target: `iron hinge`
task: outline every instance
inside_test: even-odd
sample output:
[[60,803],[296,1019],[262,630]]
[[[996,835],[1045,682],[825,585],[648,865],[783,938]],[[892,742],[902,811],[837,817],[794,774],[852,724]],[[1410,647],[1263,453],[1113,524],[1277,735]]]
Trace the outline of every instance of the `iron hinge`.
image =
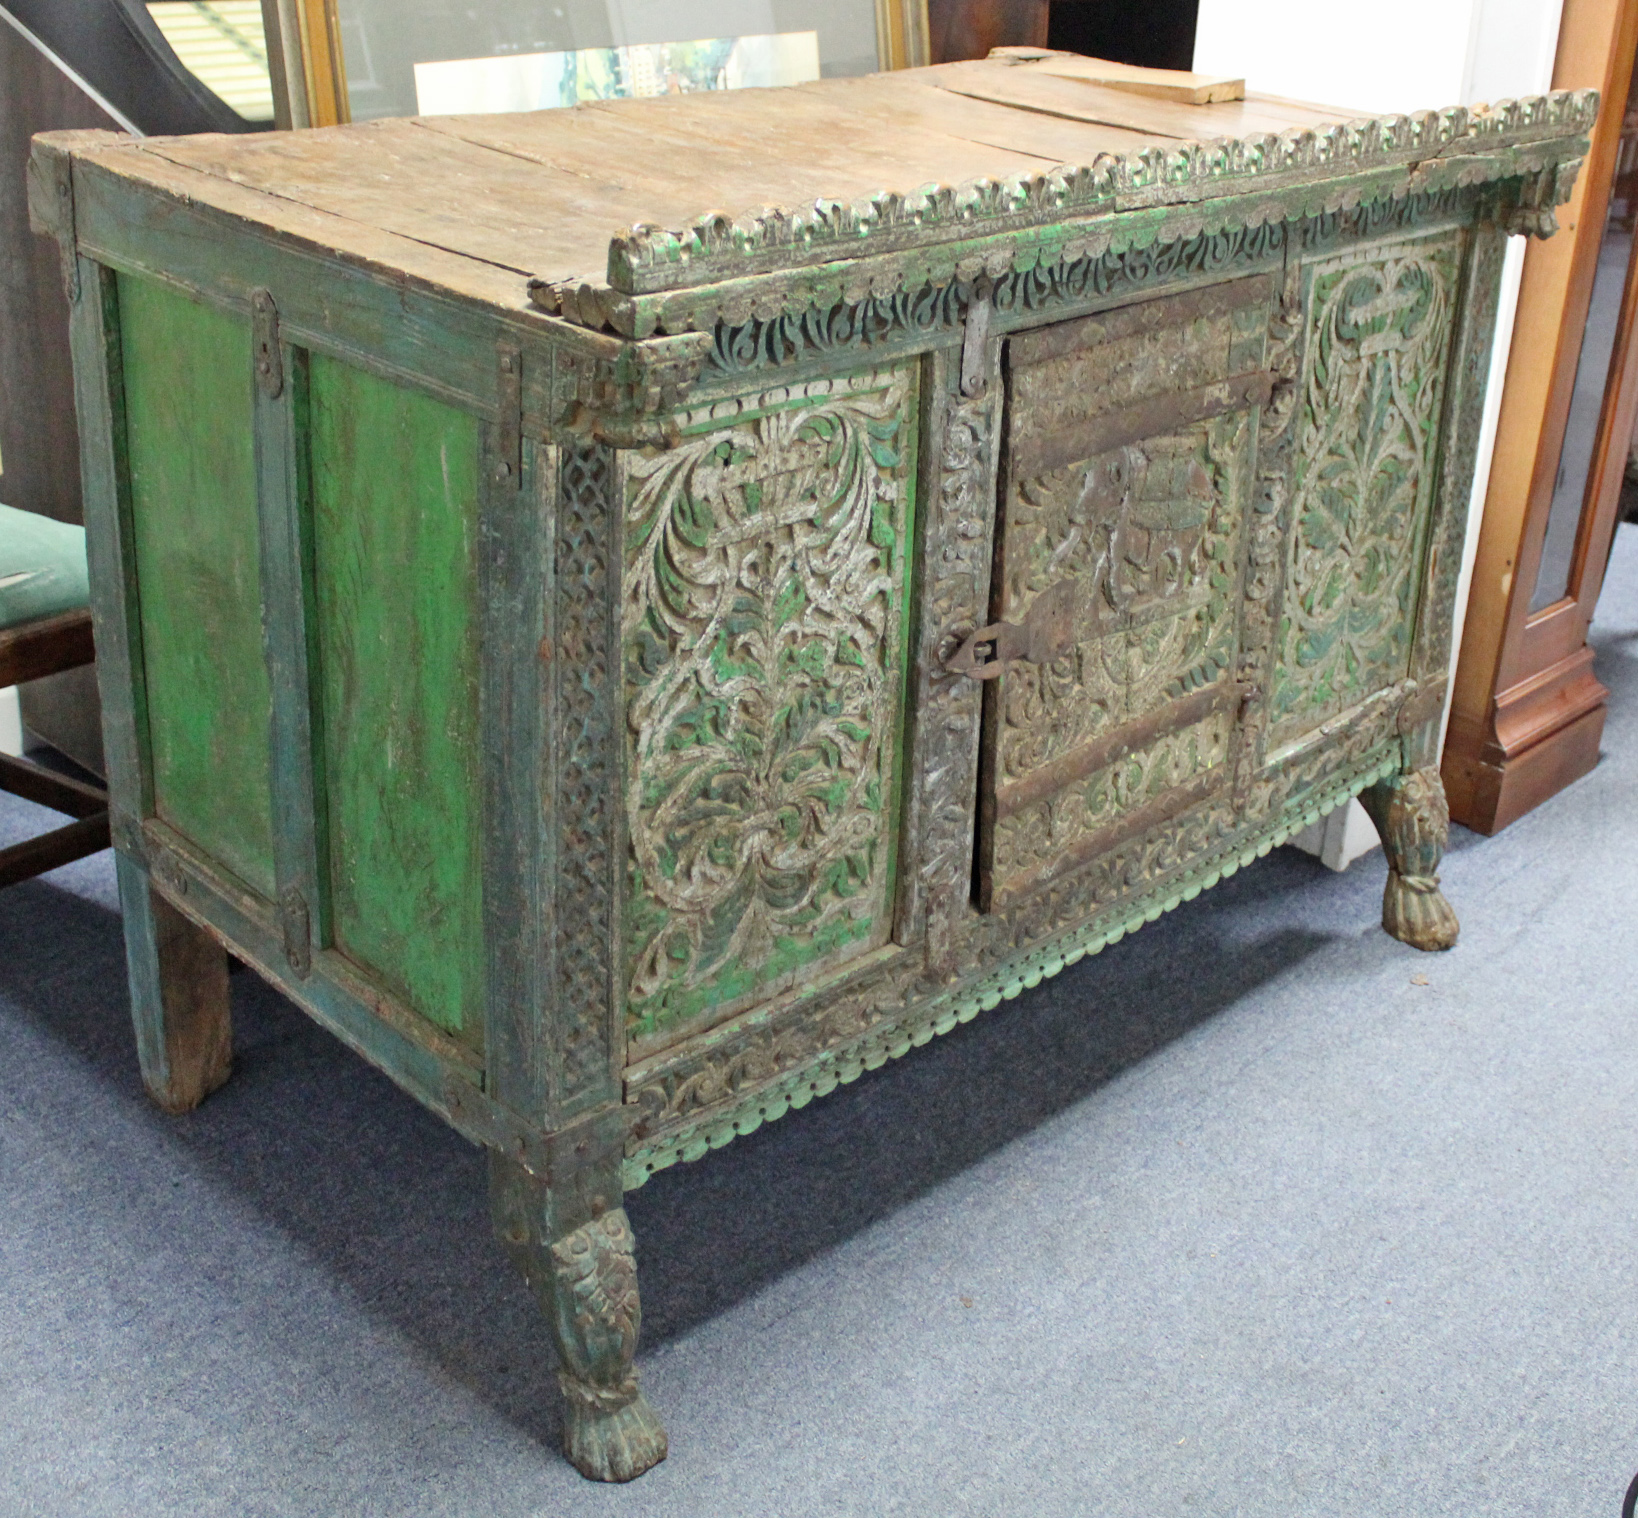
[[520,488],[522,467],[522,353],[516,345],[501,344],[498,351],[497,380],[496,456],[493,467],[495,482],[502,487]]
[[276,399],[283,393],[284,381],[278,310],[271,291],[263,288],[254,290],[251,296],[255,375],[258,388],[266,399]]
[[279,917],[285,956],[293,973],[305,979],[311,970],[311,918],[308,905],[301,890],[294,886],[288,886],[279,896]]

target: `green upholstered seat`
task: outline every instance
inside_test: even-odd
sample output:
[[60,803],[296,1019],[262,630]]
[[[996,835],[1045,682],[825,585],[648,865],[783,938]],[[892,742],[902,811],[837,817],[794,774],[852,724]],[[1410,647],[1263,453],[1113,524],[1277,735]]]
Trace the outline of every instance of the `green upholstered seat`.
[[84,530],[78,526],[58,522],[40,515],[0,504],[0,630],[88,606],[89,593]]

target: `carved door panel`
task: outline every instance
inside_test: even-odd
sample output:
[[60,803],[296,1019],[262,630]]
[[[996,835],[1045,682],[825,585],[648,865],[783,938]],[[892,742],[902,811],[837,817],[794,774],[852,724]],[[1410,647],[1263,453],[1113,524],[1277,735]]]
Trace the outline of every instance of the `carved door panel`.
[[1242,692],[1236,682],[1245,533],[1255,466],[1258,418],[1274,379],[1263,365],[1275,280],[1259,275],[1015,336],[1007,350],[1007,427],[990,626],[956,656],[977,678],[988,678],[981,763],[977,887],[980,907],[989,911],[1232,784]]
[[1304,270],[1305,345],[1294,424],[1291,525],[1268,709],[1268,758],[1276,760],[1317,729],[1408,677],[1435,488],[1446,377],[1465,234],[1447,230],[1311,263]]
[[626,1030],[635,1047],[655,1048],[798,985],[818,985],[841,965],[885,943],[892,925],[916,460],[917,368],[913,364],[789,387],[687,413],[675,445],[626,454],[621,631],[625,693],[627,892],[624,908]]

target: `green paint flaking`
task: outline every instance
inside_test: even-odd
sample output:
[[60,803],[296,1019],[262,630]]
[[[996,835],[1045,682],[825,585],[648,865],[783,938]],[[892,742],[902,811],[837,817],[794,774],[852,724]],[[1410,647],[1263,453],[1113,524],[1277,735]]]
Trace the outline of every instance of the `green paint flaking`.
[[477,582],[478,424],[472,417],[333,360],[314,355],[310,379],[318,688],[333,931],[337,946],[429,1019],[452,1032],[481,1026],[482,976]]
[[269,687],[262,647],[259,547],[252,427],[251,335],[248,321],[193,302],[151,281],[122,276],[118,280],[134,540],[157,815],[265,897],[275,894],[270,789]]
[[626,919],[630,1027],[637,1037],[669,1032],[768,995],[885,941],[891,922],[898,821],[910,564],[899,548],[914,532],[916,385],[905,370],[890,370],[745,407],[731,422],[685,428],[678,449],[649,455],[636,471],[627,516],[626,678],[633,715],[629,823],[634,841]]

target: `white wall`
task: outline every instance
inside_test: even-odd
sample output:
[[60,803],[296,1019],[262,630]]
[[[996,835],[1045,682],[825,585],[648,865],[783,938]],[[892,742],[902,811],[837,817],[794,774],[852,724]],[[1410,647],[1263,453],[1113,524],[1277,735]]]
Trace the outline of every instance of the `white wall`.
[[1245,76],[1248,90],[1341,106],[1360,114],[1402,112],[1458,104],[1465,77],[1475,0],[1377,0],[1368,9],[1344,3],[1317,4],[1312,0],[1199,0],[1194,67],[1201,72]]
[[[1550,87],[1563,0],[1377,0],[1368,14],[1347,5],[1317,6],[1310,0],[1199,0],[1194,68],[1201,72],[1244,76],[1248,90],[1335,105],[1355,112],[1377,114],[1466,105],[1543,92]],[[1487,490],[1501,396],[1522,271],[1524,239],[1513,238],[1504,267],[1497,332],[1457,603],[1457,648],[1467,604],[1481,512]],[[1369,848],[1374,832],[1356,801],[1346,826],[1312,827],[1296,842],[1338,869]]]
[[17,688],[12,686],[0,690],[0,754],[20,757],[24,751],[21,717]]

